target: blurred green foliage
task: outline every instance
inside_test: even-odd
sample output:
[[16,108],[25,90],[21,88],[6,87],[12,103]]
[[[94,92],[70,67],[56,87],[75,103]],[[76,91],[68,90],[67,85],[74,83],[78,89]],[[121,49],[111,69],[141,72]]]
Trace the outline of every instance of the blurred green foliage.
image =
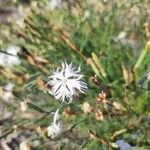
[[[62,144],[63,139],[69,139],[69,142],[65,142],[73,149],[93,150],[106,149],[116,149],[111,146],[117,139],[121,138],[137,149],[139,150],[143,148],[148,150],[150,143],[150,135],[148,134],[150,125],[149,110],[150,102],[149,82],[146,78],[140,87],[138,83],[140,79],[150,71],[150,50],[148,50],[134,71],[134,67],[140,57],[148,40],[142,27],[148,17],[144,14],[133,19],[139,23],[132,22],[128,17],[127,22],[121,24],[119,20],[128,15],[132,16],[131,12],[127,13],[129,9],[134,8],[141,11],[147,7],[147,2],[139,1],[130,2],[126,5],[120,1],[114,1],[109,4],[109,1],[101,1],[97,2],[97,7],[90,4],[86,1],[72,1],[74,2],[65,1],[61,8],[52,10],[48,7],[48,0],[42,0],[40,1],[30,1],[29,10],[21,27],[12,22],[7,25],[3,23],[1,25],[4,30],[0,40],[0,46],[3,50],[9,43],[17,45],[21,48],[19,55],[21,64],[12,68],[8,71],[1,67],[0,83],[2,86],[9,82],[13,82],[16,85],[13,93],[15,97],[15,101],[7,107],[13,112],[14,116],[12,117],[13,121],[6,126],[2,126],[4,134],[14,125],[27,130],[32,126],[36,132],[39,126],[42,130],[36,138],[40,138],[41,146],[35,147],[30,144],[33,149],[55,149],[53,146],[57,143],[62,149],[69,149]],[[52,70],[60,66],[62,61],[72,62],[76,66],[80,65],[89,89],[86,94],[75,98],[72,104],[63,104],[56,100],[48,94],[47,90],[44,85],[48,82],[48,77]],[[61,135],[60,138],[53,140],[47,137],[45,131],[52,121],[52,116],[49,114],[59,108],[60,109],[62,124],[68,126],[77,122],[87,114],[88,118],[77,125],[73,130]],[[27,112],[34,115],[30,118],[18,117],[21,112],[20,107],[20,103],[28,100]],[[102,90],[107,93],[107,98],[109,105],[105,108],[102,104],[98,104],[96,99]],[[85,115],[81,109],[83,102],[88,102],[94,110]],[[95,118],[95,109],[101,110],[104,115],[104,121],[97,121]],[[123,107],[123,110],[114,110],[113,105],[114,100],[120,103]],[[127,129],[125,133],[119,134],[112,138],[113,134],[123,129]],[[121,32],[128,34],[121,39],[116,39]],[[100,75],[96,78],[96,85],[92,79],[96,73]],[[92,55],[93,52],[97,56],[98,62]],[[89,138],[90,134],[89,130],[93,131],[93,136]],[[124,16],[122,14],[124,11],[128,14]],[[15,4],[21,6],[20,1]],[[144,82],[146,88],[142,88]],[[102,68],[106,75],[103,75]],[[99,68],[97,64],[101,64]],[[70,111],[66,111],[68,107]]]

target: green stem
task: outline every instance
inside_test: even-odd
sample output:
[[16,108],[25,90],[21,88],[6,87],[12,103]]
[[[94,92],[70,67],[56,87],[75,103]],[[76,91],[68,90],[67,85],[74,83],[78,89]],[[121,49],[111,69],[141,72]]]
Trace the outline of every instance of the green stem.
[[147,53],[150,49],[150,41],[148,42],[147,43],[141,54],[138,59],[134,67],[134,71],[137,70],[137,67],[138,69],[144,59]]

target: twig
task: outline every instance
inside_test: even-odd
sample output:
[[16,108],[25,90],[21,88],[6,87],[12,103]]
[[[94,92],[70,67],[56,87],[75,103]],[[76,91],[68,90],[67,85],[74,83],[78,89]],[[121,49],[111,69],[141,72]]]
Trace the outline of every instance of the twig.
[[127,129],[121,129],[123,130],[116,131],[111,137],[112,140],[119,135],[124,133],[127,132]]
[[79,51],[81,50],[77,48],[75,44],[71,42],[64,32],[65,31],[61,31],[63,30],[57,28],[57,29],[54,30],[61,32],[60,33],[60,38],[73,50],[78,54],[81,56],[82,59],[83,57],[83,61],[84,59],[87,63],[87,58]]
[[85,117],[72,125],[65,129],[60,132],[51,139],[56,139],[57,138],[61,135],[69,131],[72,131],[73,129],[74,128],[81,122],[89,118],[88,117],[88,116]]
[[115,132],[111,137],[112,140],[116,138],[117,136],[122,134],[125,133],[130,130],[134,130],[134,129],[139,127],[141,122],[143,119],[145,115],[143,114],[139,116],[138,119],[136,117],[134,120],[133,119],[131,123],[129,123],[128,127],[126,129],[122,129],[118,131]]

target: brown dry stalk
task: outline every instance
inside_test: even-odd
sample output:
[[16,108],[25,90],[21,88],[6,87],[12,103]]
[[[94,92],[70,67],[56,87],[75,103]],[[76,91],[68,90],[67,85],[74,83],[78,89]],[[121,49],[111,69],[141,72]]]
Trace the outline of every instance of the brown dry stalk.
[[64,33],[65,32],[61,30],[63,29],[58,28],[53,30],[59,31],[60,35],[60,38],[73,50],[78,53],[81,57],[82,58],[87,62],[87,59],[80,51],[76,46],[75,44],[70,41],[68,36]]

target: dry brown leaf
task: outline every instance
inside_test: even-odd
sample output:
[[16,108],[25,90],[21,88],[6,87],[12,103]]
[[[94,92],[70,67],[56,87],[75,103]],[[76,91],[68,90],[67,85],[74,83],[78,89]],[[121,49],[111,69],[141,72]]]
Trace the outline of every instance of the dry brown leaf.
[[101,75],[98,68],[94,62],[93,59],[89,58],[87,60],[87,64],[89,64],[95,73],[100,79],[101,77]]
[[47,127],[43,127],[37,126],[39,127],[35,127],[35,129],[38,133],[43,135],[47,134]]
[[12,71],[8,68],[5,68],[1,69],[0,73],[6,77],[6,78],[11,79],[15,79],[15,76]]
[[26,111],[28,106],[27,105],[27,101],[22,101],[20,104],[21,108],[21,111],[24,111],[22,112]]
[[92,140],[99,138],[98,137],[98,135],[92,131],[90,129],[89,131],[89,139]]
[[96,54],[93,52],[92,54],[92,58],[98,68],[101,68],[100,62]]
[[99,139],[99,141],[103,144],[107,144],[107,142],[100,138],[97,134],[90,130],[89,131],[89,139],[92,140]]
[[40,89],[45,90],[47,88],[46,84],[42,79],[40,76],[37,78],[37,84]]
[[39,125],[36,129],[36,131],[40,134],[44,133],[43,132],[43,130]]
[[128,85],[133,82],[134,78],[134,75],[132,71],[127,69],[125,65],[122,63],[121,65],[124,77],[126,85]]
[[123,109],[122,105],[118,102],[113,102],[113,107],[117,110],[123,110]]
[[103,113],[99,110],[97,109],[95,112],[95,117],[97,121],[103,121],[104,119]]
[[49,61],[42,57],[38,56],[34,56],[35,60],[41,63],[47,64],[48,62],[49,64]]
[[69,107],[67,107],[63,112],[63,114],[66,118],[70,115],[81,115],[83,113],[81,111],[77,111],[73,110]]
[[33,57],[29,56],[27,56],[27,60],[29,64],[34,65],[35,65],[35,61],[34,61]]
[[92,58],[94,62],[99,69],[99,70],[104,78],[105,77],[107,76],[107,75],[99,59],[95,53],[92,53]]
[[84,102],[82,105],[81,109],[82,109],[84,113],[90,113],[92,109],[92,108],[88,102]]
[[70,113],[71,108],[69,107],[67,107],[63,112],[63,114],[67,119]]
[[97,101],[103,104],[106,104],[107,102],[107,98],[106,100],[107,96],[106,93],[103,91],[98,95],[97,100]]
[[60,36],[63,41],[72,49],[76,51],[78,51],[80,50],[76,47],[77,46],[72,43],[70,41],[64,34],[61,34]]
[[146,37],[150,40],[150,23],[146,23],[144,24]]

